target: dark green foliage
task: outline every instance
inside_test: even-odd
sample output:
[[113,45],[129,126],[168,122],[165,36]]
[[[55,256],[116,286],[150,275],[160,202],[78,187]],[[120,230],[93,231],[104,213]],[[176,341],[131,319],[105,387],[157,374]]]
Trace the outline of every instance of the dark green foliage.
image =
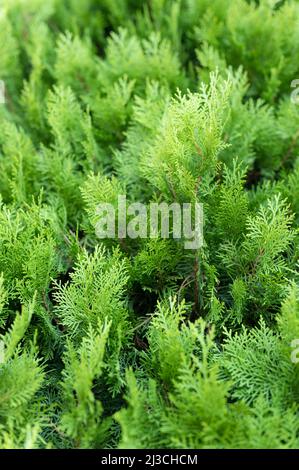
[[[295,91],[292,81],[299,79],[299,2],[295,0],[154,0],[145,2],[96,0],[2,0],[0,15],[0,79],[5,85],[5,101],[0,108],[0,448],[299,448],[299,370],[294,341],[299,339],[299,107],[290,94]],[[204,212],[204,244],[200,249],[188,250],[181,239],[119,237],[97,238],[98,203],[110,203],[115,210],[115,225],[123,215],[118,208],[118,196],[126,195],[126,214],[130,203],[202,203]]]

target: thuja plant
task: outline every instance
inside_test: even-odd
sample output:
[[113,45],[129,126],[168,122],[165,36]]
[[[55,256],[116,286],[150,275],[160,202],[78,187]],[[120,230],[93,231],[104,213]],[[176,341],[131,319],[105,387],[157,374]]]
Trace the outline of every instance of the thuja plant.
[[[0,448],[299,448],[299,115],[298,98],[299,2],[295,0],[219,0],[135,1],[77,0],[1,0],[0,11]],[[186,244],[196,232],[197,208],[201,207],[201,237],[195,245]],[[153,222],[153,207],[166,216]],[[188,219],[194,230],[179,232]]]

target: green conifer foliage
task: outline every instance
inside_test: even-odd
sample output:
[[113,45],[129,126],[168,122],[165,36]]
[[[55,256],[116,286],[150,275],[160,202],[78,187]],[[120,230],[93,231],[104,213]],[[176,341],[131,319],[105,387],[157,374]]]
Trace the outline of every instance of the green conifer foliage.
[[[0,13],[0,448],[299,448],[299,76],[299,2],[295,0],[148,0],[142,3],[131,0],[1,0]],[[154,237],[119,236],[118,222],[128,215],[130,203],[144,203],[148,217],[150,204],[202,204],[204,216],[204,244],[191,250],[185,248],[183,237],[164,238],[160,225]],[[114,210],[116,231],[110,238],[97,236],[98,204],[108,204]],[[126,207],[119,209],[119,196],[126,196]]]

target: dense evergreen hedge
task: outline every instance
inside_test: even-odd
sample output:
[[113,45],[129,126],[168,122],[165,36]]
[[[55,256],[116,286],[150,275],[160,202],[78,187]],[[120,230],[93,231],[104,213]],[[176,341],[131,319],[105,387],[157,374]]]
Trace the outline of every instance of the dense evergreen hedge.
[[[156,0],[141,2],[130,0],[2,0],[0,8],[0,78],[5,86],[5,103],[0,104],[0,327],[2,345],[0,371],[0,448],[129,448],[241,448],[299,448],[299,372],[294,340],[299,339],[299,110],[295,80],[299,79],[299,1],[257,0]],[[181,240],[158,238],[98,239],[95,229],[97,204],[104,202],[116,205],[118,195],[126,195],[128,202],[202,203],[204,211],[204,245],[196,250],[186,250]]]

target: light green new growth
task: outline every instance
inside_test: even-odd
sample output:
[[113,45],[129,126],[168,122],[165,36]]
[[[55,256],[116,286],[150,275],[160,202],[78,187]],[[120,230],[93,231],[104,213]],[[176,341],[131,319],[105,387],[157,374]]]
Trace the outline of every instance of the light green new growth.
[[[299,68],[299,0],[157,0],[141,2],[97,0],[2,0],[0,15],[0,92],[5,89],[0,105],[0,448],[188,448],[299,448],[299,123],[298,92]],[[127,214],[117,209],[120,194],[130,203],[201,203],[204,215],[204,241],[200,249],[187,250],[181,238],[140,238],[120,237],[117,231],[119,219]],[[97,237],[98,205],[109,203],[115,211],[115,234],[110,239]]]

